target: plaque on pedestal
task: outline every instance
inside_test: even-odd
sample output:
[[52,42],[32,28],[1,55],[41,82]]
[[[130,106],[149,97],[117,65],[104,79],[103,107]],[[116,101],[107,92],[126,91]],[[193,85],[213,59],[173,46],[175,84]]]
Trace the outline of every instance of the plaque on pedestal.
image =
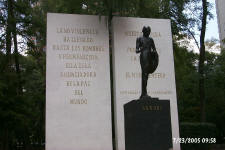
[[171,123],[170,108],[170,104],[169,100],[158,100],[158,98],[154,98],[146,97],[138,100],[134,100],[124,105],[125,130],[125,149],[128,150],[168,150],[173,147],[172,146],[172,136]]

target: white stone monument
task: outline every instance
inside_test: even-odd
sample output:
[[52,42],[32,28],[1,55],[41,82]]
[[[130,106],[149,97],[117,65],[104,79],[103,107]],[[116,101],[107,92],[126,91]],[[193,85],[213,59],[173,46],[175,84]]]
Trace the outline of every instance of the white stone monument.
[[217,15],[218,25],[219,31],[220,43],[223,48],[225,48],[225,43],[221,42],[225,40],[225,14],[224,16],[225,12],[225,8],[224,10],[225,6],[225,1],[223,0],[215,0],[216,4]]
[[[179,138],[178,114],[177,109],[176,88],[175,84],[174,63],[173,55],[172,38],[171,31],[170,20],[160,19],[132,18],[122,17],[113,17],[113,56],[114,82],[115,114],[116,145],[117,150],[125,150],[125,144],[124,121],[124,112],[123,105],[135,99],[139,99],[141,92],[141,68],[139,58],[139,54],[135,53],[136,38],[142,35],[142,30],[143,26],[151,26],[151,36],[154,40],[157,51],[159,55],[159,63],[158,67],[154,73],[149,75],[148,84],[148,94],[152,97],[157,97],[160,99],[166,99],[170,100],[171,117],[172,131],[172,138]],[[173,150],[180,150],[180,145],[173,142]]]
[[101,19],[97,16],[64,14],[49,13],[47,16],[47,48],[46,93],[46,150],[112,150],[111,108],[110,78],[109,51],[109,41],[108,30],[103,16]]

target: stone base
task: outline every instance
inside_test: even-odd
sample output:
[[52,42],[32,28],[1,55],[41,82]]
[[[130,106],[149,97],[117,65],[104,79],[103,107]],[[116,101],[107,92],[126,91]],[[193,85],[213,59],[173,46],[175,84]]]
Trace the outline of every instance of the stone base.
[[172,149],[172,133],[171,126],[170,105],[170,101],[168,100],[159,100],[158,98],[144,97],[138,100],[134,100],[124,105],[125,130],[125,144],[126,150],[167,150]]

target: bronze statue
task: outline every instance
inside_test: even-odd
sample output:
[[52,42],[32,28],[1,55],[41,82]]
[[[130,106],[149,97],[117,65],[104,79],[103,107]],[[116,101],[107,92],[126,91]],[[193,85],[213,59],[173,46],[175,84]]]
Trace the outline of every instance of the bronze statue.
[[140,98],[140,99],[147,96],[148,98],[147,91],[147,86],[148,76],[149,74],[154,72],[156,69],[158,65],[159,60],[158,59],[158,54],[155,47],[154,40],[150,37],[149,36],[151,32],[151,28],[149,26],[145,27],[145,25],[142,30],[143,34],[143,36],[137,38],[136,43],[136,53],[141,53],[140,56],[140,61],[142,72],[142,92]]

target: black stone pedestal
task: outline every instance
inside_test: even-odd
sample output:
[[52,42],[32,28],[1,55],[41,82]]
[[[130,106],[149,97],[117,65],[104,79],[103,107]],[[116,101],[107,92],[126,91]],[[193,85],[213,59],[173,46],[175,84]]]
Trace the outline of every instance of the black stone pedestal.
[[170,105],[170,101],[168,100],[159,100],[155,98],[146,97],[138,100],[134,100],[124,105],[125,125],[125,144],[126,150],[168,150],[173,147],[172,146],[172,135],[171,126]]

